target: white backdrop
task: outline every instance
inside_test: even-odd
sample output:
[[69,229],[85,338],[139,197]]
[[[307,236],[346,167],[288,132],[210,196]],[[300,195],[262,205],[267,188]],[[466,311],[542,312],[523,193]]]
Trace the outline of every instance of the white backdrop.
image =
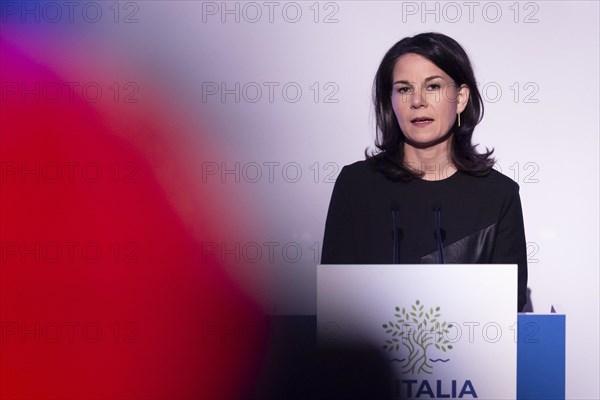
[[[225,13],[223,3],[204,3],[191,13],[187,6],[170,10],[179,25],[163,39],[171,42],[160,50],[187,54],[189,65],[169,65],[187,80],[196,68],[205,72],[200,79],[234,90],[222,98],[211,83],[203,86],[210,91],[189,92],[190,99],[203,107],[238,151],[228,159],[216,158],[232,169],[240,162],[240,183],[260,206],[258,212],[267,228],[265,237],[240,238],[240,244],[262,245],[263,253],[254,266],[267,275],[269,291],[254,289],[247,271],[231,270],[268,311],[281,314],[315,314],[315,271],[328,203],[338,168],[361,158],[366,147],[372,145],[374,135],[373,116],[370,100],[372,79],[384,52],[400,38],[426,31],[438,31],[457,39],[470,54],[485,101],[485,118],[474,134],[476,142],[495,148],[499,169],[520,184],[529,254],[529,285],[534,313],[548,313],[552,305],[567,316],[567,399],[598,398],[599,355],[598,162],[599,17],[598,2],[374,2],[352,1],[346,2],[321,2],[275,3],[272,16],[263,2],[254,7],[232,2],[225,6],[234,13]],[[270,259],[265,242],[278,243]],[[235,175],[225,175],[224,180],[233,184]],[[261,178],[257,176],[255,163],[260,165]]]
[[[485,117],[475,133],[475,141],[495,149],[499,169],[520,184],[528,248],[531,297],[534,313],[548,313],[551,307],[567,315],[567,399],[599,399],[599,222],[599,3],[595,1],[402,2],[398,1],[272,2],[139,1],[140,27],[112,24],[101,35],[119,45],[113,48],[151,63],[169,76],[174,96],[163,100],[193,111],[213,128],[214,140],[228,147],[228,154],[216,154],[189,167],[206,178],[198,181],[198,189],[222,182],[244,191],[239,206],[259,222],[260,230],[217,244],[226,247],[222,257],[233,278],[268,312],[279,314],[316,314],[316,272],[328,204],[335,179],[342,166],[364,158],[364,149],[373,145],[374,131],[370,86],[379,63],[387,49],[401,38],[430,30],[444,33],[459,41],[470,55],[485,103]],[[192,144],[193,136],[173,130],[173,137],[184,135]],[[141,87],[150,76],[137,79]]]

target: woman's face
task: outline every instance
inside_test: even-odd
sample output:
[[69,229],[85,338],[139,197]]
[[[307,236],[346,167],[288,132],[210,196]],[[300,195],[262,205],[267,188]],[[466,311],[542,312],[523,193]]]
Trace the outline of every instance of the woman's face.
[[465,108],[469,97],[469,89],[465,84],[458,88],[453,80],[448,75],[429,60],[417,54],[410,53],[402,56],[397,60],[393,70],[391,99],[393,109],[400,127],[405,136],[407,144],[420,148],[430,147],[444,141],[450,137],[450,130],[455,122],[458,112],[462,112]]

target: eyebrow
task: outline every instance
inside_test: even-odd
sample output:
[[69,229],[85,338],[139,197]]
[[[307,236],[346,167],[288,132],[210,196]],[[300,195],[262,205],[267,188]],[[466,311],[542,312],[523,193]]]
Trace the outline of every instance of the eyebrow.
[[[424,82],[425,82],[438,78],[443,79],[443,77],[438,75],[435,75],[425,78]],[[411,82],[404,80],[393,81],[393,85],[398,84],[405,84],[410,85],[411,83]]]

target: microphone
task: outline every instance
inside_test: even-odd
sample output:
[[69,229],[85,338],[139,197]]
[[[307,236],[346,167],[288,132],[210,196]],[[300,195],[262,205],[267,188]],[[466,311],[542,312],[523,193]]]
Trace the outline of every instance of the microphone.
[[434,213],[435,235],[436,236],[439,256],[439,263],[444,265],[444,256],[442,240],[441,229],[441,208],[436,206],[435,206],[433,211]]
[[401,238],[401,233],[399,225],[399,205],[395,202],[391,204],[392,227],[393,254],[392,256],[393,264],[400,264],[400,250],[399,246]]

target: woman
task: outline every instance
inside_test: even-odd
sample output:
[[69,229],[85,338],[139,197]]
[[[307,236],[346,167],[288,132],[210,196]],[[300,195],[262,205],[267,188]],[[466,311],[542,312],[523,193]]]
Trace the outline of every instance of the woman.
[[457,263],[495,263],[518,264],[518,311],[522,311],[526,302],[527,269],[526,244],[518,184],[493,169],[492,151],[478,153],[471,141],[474,129],[483,116],[483,105],[469,59],[463,48],[451,38],[438,33],[425,33],[400,40],[387,52],[380,65],[374,81],[374,101],[378,133],[376,154],[367,154],[367,159],[344,167],[335,184],[327,217],[322,255],[322,264]]

